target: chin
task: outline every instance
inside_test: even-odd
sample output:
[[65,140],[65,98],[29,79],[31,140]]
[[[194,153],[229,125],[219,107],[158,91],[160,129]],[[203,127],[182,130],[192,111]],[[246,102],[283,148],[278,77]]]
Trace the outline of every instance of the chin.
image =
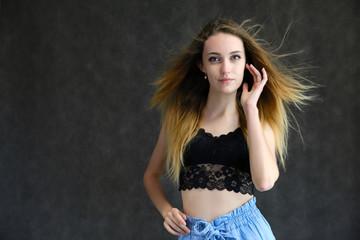
[[224,94],[232,94],[237,92],[239,88],[240,87],[236,87],[232,86],[233,87],[230,87],[219,89],[219,93],[220,92]]

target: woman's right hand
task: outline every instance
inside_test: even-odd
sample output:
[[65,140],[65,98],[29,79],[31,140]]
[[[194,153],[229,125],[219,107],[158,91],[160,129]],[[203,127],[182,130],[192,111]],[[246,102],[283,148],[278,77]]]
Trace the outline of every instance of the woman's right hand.
[[186,235],[190,233],[190,229],[186,227],[186,215],[180,211],[176,208],[172,208],[164,214],[164,226],[168,232],[174,235],[178,236],[182,235]]
[[167,144],[167,140],[166,127],[163,125],[160,132],[157,144],[156,145],[147,168],[144,174],[143,182],[146,189],[152,201],[158,210],[164,218],[164,226],[168,232],[172,234],[177,236],[182,235],[186,235],[191,232],[186,226],[186,218],[185,214],[180,211],[172,206],[166,197],[164,193],[162,185],[160,180],[162,176],[166,164]]

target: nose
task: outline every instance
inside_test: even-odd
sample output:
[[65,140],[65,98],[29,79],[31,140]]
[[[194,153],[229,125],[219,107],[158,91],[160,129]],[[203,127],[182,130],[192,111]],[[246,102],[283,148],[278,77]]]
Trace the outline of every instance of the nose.
[[230,62],[228,60],[224,60],[222,63],[221,68],[221,74],[226,75],[230,73]]

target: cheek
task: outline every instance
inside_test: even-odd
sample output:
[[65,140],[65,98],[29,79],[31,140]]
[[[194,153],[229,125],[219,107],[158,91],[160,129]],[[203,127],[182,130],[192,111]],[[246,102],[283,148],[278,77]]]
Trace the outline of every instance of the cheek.
[[245,75],[246,69],[242,68],[240,68],[237,73],[237,75],[243,77]]
[[206,68],[206,72],[208,76],[218,77],[219,73],[220,73],[220,69],[218,68],[216,67],[218,66],[213,66],[209,65],[211,66],[205,66]]
[[239,75],[244,76],[246,75],[246,71],[247,73],[248,71],[245,66],[245,62],[241,67],[240,69],[242,70],[239,70]]

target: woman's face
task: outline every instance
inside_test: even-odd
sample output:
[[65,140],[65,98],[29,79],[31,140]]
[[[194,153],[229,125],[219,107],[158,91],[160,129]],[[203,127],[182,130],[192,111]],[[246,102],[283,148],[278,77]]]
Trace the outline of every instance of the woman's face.
[[243,80],[246,60],[245,57],[245,51],[243,41],[238,37],[234,35],[226,33],[216,33],[208,38],[205,42],[202,57],[203,64],[199,68],[207,75],[210,86],[210,91],[214,91],[218,93],[230,94],[236,92],[241,85]]

